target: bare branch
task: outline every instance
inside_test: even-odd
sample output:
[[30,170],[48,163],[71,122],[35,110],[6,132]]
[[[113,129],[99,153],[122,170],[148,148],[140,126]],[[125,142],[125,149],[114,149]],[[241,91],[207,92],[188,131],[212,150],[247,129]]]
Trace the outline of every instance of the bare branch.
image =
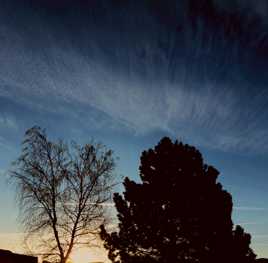
[[10,175],[17,187],[19,204],[21,209],[21,221],[30,238],[30,236],[42,233],[40,240],[40,250],[49,259],[56,259],[62,263],[66,262],[73,248],[78,245],[85,242],[85,237],[96,235],[99,227],[105,220],[105,203],[111,200],[111,193],[114,183],[114,170],[115,164],[112,151],[106,149],[103,145],[92,142],[81,147],[73,142],[70,146],[62,141],[52,142],[48,140],[45,131],[37,127],[33,127],[26,132],[21,154],[17,161],[14,164]]

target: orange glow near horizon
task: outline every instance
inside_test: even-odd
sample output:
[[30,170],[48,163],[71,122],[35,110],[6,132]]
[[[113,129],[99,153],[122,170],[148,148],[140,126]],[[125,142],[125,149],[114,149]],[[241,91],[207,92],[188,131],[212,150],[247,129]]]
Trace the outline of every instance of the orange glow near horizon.
[[81,248],[79,248],[73,251],[70,257],[71,263],[82,263],[101,262],[108,262],[106,258],[105,260],[106,256],[104,250],[100,249],[93,249],[85,247]]
[[71,258],[71,262],[74,263],[89,263],[91,258],[91,254],[88,248],[82,248],[78,249],[74,251],[73,252],[70,258]]
[[[70,263],[89,263],[98,262],[109,263],[110,261],[108,260],[106,251],[103,247],[99,246],[101,247],[81,247],[73,250],[73,251],[70,257]],[[25,249],[25,245],[23,241],[24,234],[22,233],[0,233],[0,249],[4,249],[9,250],[15,253],[23,254],[27,254],[27,251]]]

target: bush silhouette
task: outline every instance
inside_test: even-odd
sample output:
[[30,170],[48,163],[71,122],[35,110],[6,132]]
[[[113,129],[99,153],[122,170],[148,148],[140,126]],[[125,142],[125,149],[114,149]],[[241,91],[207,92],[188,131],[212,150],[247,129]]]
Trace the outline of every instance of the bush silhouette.
[[234,229],[231,217],[232,209],[232,197],[228,192],[222,189],[222,185],[217,182],[218,172],[214,167],[204,164],[201,153],[195,148],[178,142],[173,142],[165,136],[155,148],[143,152],[141,156],[140,173],[141,183],[137,183],[126,178],[124,182],[125,192],[121,195],[117,193],[113,196],[118,215],[119,225],[118,232],[108,233],[103,226],[101,230],[101,237],[104,241],[104,245],[112,262],[133,263],[153,263],[157,262],[168,263],[176,262],[225,263],[233,262],[246,263],[255,262],[255,255],[250,247],[250,235],[245,233],[242,227],[238,226]]

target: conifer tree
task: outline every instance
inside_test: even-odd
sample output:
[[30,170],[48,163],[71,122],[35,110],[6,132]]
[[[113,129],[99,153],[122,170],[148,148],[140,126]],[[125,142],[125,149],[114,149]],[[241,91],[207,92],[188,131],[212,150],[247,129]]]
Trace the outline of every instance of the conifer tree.
[[255,255],[250,247],[250,235],[245,233],[241,226],[234,228],[231,216],[232,210],[232,197],[227,191],[223,190],[222,185],[217,180],[219,173],[214,167],[204,164],[201,153],[195,148],[177,141],[173,143],[170,139],[164,137],[155,148],[143,152],[141,156],[140,173],[141,183],[137,183],[126,178],[124,182],[125,191],[122,195],[115,193],[114,200],[119,222],[118,232],[108,233],[103,226],[101,232],[101,237],[104,241],[104,245],[112,262],[117,263],[170,263],[174,262],[187,263],[199,262],[204,263],[225,263],[230,262],[249,263],[255,261]]

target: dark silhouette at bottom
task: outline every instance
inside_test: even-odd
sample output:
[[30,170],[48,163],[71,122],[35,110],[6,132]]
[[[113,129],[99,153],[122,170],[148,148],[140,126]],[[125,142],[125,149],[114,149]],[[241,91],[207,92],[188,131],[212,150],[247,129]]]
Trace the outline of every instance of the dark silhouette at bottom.
[[256,263],[268,263],[268,259],[264,258],[260,258],[256,260]]
[[0,248],[0,263],[38,263],[38,258],[36,257],[25,255],[17,254],[7,250],[1,250]]
[[118,193],[114,195],[114,200],[119,222],[118,232],[108,233],[102,226],[101,237],[104,241],[104,245],[112,262],[117,263],[195,263],[254,263],[256,256],[250,247],[251,238],[249,234],[245,233],[241,226],[234,227],[231,216],[233,204],[231,195],[227,192],[217,180],[219,173],[215,168],[204,163],[201,153],[195,148],[177,141],[173,142],[168,138],[163,138],[155,147],[143,152],[141,156],[140,173],[141,184],[126,178],[124,182],[125,191],[122,195]]

